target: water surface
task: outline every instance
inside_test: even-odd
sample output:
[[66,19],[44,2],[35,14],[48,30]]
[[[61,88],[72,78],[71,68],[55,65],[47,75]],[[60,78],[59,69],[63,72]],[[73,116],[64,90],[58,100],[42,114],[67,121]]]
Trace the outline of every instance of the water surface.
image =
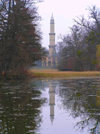
[[81,79],[53,80],[42,80],[20,81],[16,81],[4,82],[0,83],[0,133],[3,134],[68,134],[91,134],[89,133],[96,134],[100,134],[100,79],[98,78],[85,79],[79,78]]

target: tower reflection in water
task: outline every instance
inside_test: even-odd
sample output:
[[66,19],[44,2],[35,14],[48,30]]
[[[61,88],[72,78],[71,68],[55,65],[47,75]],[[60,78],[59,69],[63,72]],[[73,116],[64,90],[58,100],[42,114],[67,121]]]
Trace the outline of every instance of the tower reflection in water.
[[55,111],[54,113],[55,100],[55,88],[51,82],[49,85],[49,98],[50,112],[50,117],[52,124],[54,120],[54,115]]

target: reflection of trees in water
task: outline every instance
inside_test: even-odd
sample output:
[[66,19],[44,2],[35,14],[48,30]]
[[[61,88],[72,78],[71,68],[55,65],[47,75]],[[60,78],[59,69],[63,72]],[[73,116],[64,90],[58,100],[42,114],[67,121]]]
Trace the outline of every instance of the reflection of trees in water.
[[26,134],[35,133],[35,130],[40,126],[41,118],[39,115],[40,114],[40,110],[39,109],[44,101],[44,100],[40,98],[41,93],[39,90],[35,90],[34,87],[34,83],[32,83],[33,85],[28,84],[30,83],[22,83],[22,84],[17,82],[15,83],[14,82],[10,83],[0,84],[0,132],[6,134]]
[[[70,80],[62,81],[60,85],[60,87],[59,94],[63,103],[63,105],[65,109],[69,109],[71,110],[71,114],[74,118],[79,117],[81,117],[81,121],[77,123],[76,127],[77,126],[82,129],[86,128],[84,127],[89,127],[89,129],[90,133],[95,134],[100,134],[100,106],[98,102],[97,103],[99,96],[97,96],[97,93],[100,92],[100,85],[97,84],[96,80],[95,78],[95,82],[93,79],[79,79],[77,80]],[[99,81],[98,82],[99,84]]]

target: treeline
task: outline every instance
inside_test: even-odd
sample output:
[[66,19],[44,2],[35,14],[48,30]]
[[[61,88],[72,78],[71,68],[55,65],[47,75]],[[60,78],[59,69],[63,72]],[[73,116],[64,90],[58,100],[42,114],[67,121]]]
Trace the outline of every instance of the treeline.
[[41,34],[39,25],[40,19],[35,2],[39,2],[35,0],[1,0],[0,3],[0,74],[7,72],[8,72],[15,69],[20,70],[19,68],[21,68],[22,71],[24,67],[32,65],[36,61],[42,58],[42,55],[43,57],[45,53],[45,49],[41,46]]
[[94,5],[93,7],[89,9],[89,19],[85,19],[85,17],[83,16],[79,17],[73,21],[76,23],[70,28],[70,33],[61,37],[61,41],[57,43],[58,55],[58,69],[61,70],[74,70],[78,71],[91,70],[100,70],[99,63],[98,63],[100,59],[100,53],[98,44],[99,46],[100,44],[100,9],[97,9]]

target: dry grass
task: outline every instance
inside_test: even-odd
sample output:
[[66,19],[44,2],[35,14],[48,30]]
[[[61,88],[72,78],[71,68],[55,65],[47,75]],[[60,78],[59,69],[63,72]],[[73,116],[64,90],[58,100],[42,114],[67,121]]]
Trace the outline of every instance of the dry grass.
[[30,69],[29,72],[33,77],[44,78],[62,78],[73,77],[77,76],[82,77],[95,77],[100,76],[100,71],[86,71],[82,72],[70,71],[59,71],[55,69]]

